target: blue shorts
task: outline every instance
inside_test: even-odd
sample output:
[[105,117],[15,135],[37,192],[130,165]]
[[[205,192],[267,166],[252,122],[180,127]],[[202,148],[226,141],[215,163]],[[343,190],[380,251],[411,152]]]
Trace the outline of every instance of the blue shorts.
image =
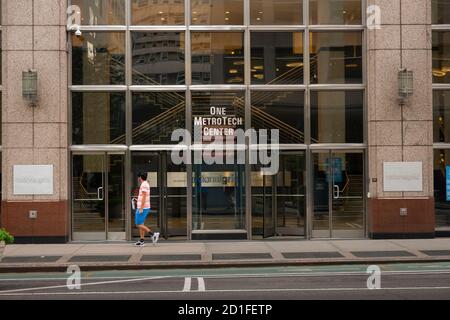
[[142,225],[144,224],[147,217],[150,212],[150,209],[143,209],[143,212],[141,213],[139,213],[139,209],[137,209],[135,213],[135,224],[138,225]]

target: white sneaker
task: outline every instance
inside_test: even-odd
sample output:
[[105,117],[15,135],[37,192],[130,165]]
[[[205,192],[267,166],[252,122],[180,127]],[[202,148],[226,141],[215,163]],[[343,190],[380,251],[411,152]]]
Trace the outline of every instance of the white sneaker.
[[140,240],[138,241],[133,245],[136,246],[141,247],[145,246],[145,242],[144,242]]
[[157,241],[158,242],[160,234],[159,232],[155,232],[151,239],[152,239],[154,245],[156,245]]

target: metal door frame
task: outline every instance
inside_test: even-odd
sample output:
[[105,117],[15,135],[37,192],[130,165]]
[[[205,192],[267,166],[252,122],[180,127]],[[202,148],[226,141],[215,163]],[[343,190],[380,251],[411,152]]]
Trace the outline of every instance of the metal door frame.
[[[109,207],[108,209],[109,195],[108,160],[110,155],[122,155],[124,168],[123,172],[124,192],[126,192],[125,170],[126,164],[126,153],[118,151],[75,151],[71,153],[70,160],[70,192],[71,196],[70,207],[70,223],[71,221],[70,237],[72,241],[115,241],[119,239],[109,239],[108,235],[110,234],[109,229]],[[83,236],[76,240],[74,240],[74,225],[73,221],[74,217],[74,201],[76,200],[73,194],[73,156],[101,156],[103,161],[102,170],[102,177],[104,209],[104,237],[101,239],[94,239],[93,240],[95,234],[99,234],[102,232],[87,232],[85,233],[94,236],[92,237],[83,237]],[[121,237],[120,241],[125,241],[128,227],[128,217],[126,208],[123,213],[125,216],[125,231],[119,233],[124,235]],[[126,206],[126,199],[124,194],[124,205]],[[81,236],[84,232],[77,232]]]
[[[351,236],[351,231],[345,232],[344,230],[343,233],[348,233],[348,236],[334,238],[333,233],[334,230],[333,225],[333,209],[334,179],[328,183],[328,224],[329,226],[328,231],[324,230],[313,230],[313,224],[315,212],[314,207],[315,203],[314,194],[314,182],[315,176],[314,167],[314,163],[312,160],[310,165],[311,175],[311,189],[311,217],[310,221],[311,227],[310,237],[313,239],[347,239],[364,238],[366,233],[366,221],[367,217],[366,210],[366,200],[365,195],[366,185],[365,181],[366,181],[365,157],[366,151],[359,149],[342,149],[338,148],[336,149],[330,148],[332,149],[317,149],[311,151],[311,155],[318,154],[327,154],[328,159],[333,159],[333,155],[338,153],[345,154],[362,154],[363,182],[362,200],[363,202],[363,220],[362,237],[357,237]],[[334,178],[333,172],[334,166],[333,161],[331,161],[329,167],[327,168],[328,176]],[[328,237],[322,235],[322,234],[328,233]],[[319,234],[316,237],[313,233]]]

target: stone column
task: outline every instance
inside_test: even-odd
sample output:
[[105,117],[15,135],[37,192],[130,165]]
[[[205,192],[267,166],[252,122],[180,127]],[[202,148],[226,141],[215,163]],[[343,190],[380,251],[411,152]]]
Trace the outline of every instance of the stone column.
[[[369,203],[369,230],[371,237],[378,238],[409,237],[433,237],[435,224],[433,190],[433,164],[432,83],[431,72],[432,68],[431,33],[431,0],[369,0],[368,5],[378,5],[381,9],[382,29],[368,31],[368,118],[370,198]],[[383,162],[423,162],[423,192],[385,192],[383,186]],[[414,70],[414,94],[403,107],[398,104],[398,94],[397,73],[401,67]],[[408,208],[407,216],[400,216],[400,208]]]
[[[67,0],[2,0],[2,9],[3,32],[2,36],[3,58],[3,90],[2,94],[3,104],[2,116],[3,136],[2,168],[3,172],[2,186],[3,190],[1,224],[15,236],[17,242],[66,242],[68,235],[68,149],[67,134],[68,130],[67,75],[67,38],[65,32]],[[15,195],[13,191],[13,165],[54,165],[54,193],[50,195]],[[22,70],[35,69],[38,74],[38,104],[32,108],[22,97]],[[29,210],[36,210],[38,214],[35,220],[29,218]]]

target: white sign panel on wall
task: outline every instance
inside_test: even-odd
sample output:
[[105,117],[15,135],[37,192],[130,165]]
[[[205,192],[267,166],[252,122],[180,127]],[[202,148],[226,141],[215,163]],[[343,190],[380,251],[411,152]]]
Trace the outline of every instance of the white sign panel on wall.
[[422,162],[385,162],[383,167],[384,173],[384,192],[423,192],[423,168]]
[[158,186],[158,172],[149,172],[148,171],[147,176],[148,174],[147,181],[149,184],[150,188],[157,188]]
[[13,168],[13,191],[14,195],[54,195],[53,181],[53,177],[54,171],[53,165],[15,165]]

